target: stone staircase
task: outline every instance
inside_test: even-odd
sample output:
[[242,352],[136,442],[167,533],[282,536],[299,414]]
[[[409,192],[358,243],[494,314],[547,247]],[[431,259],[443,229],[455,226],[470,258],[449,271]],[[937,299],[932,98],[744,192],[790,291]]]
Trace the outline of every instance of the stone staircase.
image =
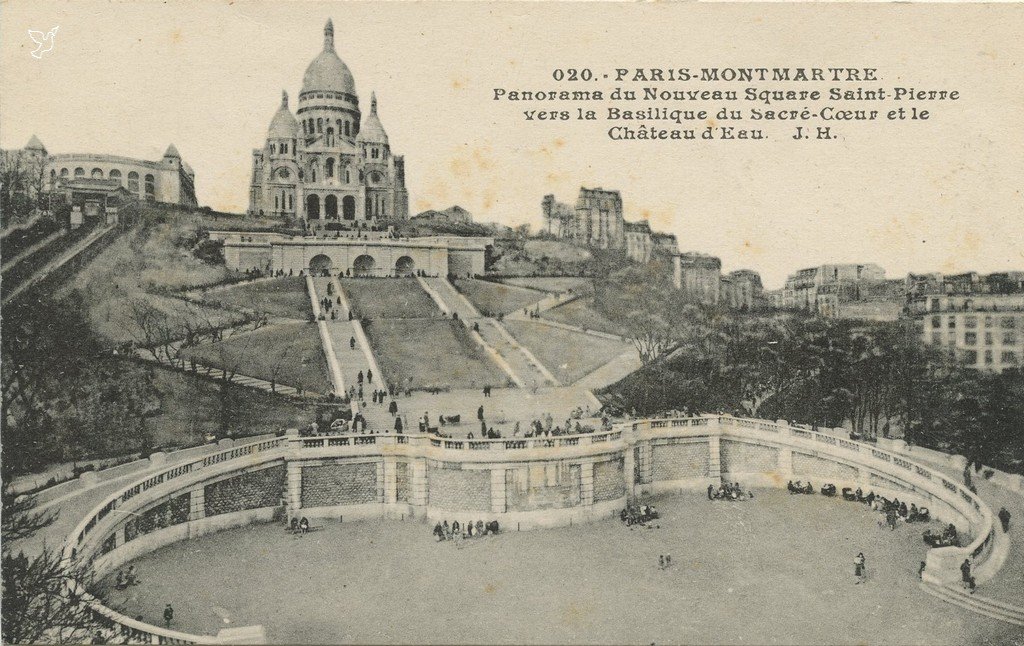
[[[315,314],[319,308],[319,299],[326,297],[332,298],[332,309],[337,310],[337,318],[317,322],[323,331],[325,353],[332,353],[327,360],[337,366],[343,387],[339,394],[346,394],[353,387],[358,388],[358,376],[362,371],[364,395],[363,402],[354,402],[353,411],[358,407],[366,419],[368,428],[379,432],[392,429],[395,422],[387,411],[388,404],[373,404],[370,392],[375,389],[385,388],[384,377],[369,345],[361,324],[358,320],[348,321],[350,305],[343,288],[337,278],[310,278],[311,298]],[[367,376],[372,372],[373,382],[367,382]],[[331,294],[326,294],[329,283],[332,287]]]
[[526,388],[556,386],[561,385],[557,379],[531,352],[516,341],[500,322],[494,319],[483,317],[467,298],[462,294],[444,277],[417,278],[423,288],[446,314],[457,313],[460,319],[472,331],[475,323],[480,330],[471,333],[519,388]]
[[459,292],[445,277],[418,278],[420,283],[424,288],[438,304],[441,309],[449,313],[457,313],[460,319],[468,320],[481,318],[481,314],[464,295]]
[[548,369],[542,365],[531,352],[516,341],[497,320],[485,318],[480,318],[473,321],[479,325],[479,333],[482,339],[498,353],[507,363],[518,379],[520,387],[526,388],[556,386],[561,385]]
[[944,586],[923,582],[919,585],[925,592],[946,602],[979,614],[1004,622],[1019,626],[1024,626],[1024,608],[975,594],[971,594],[959,586]]
[[611,361],[598,368],[578,381],[574,385],[591,390],[597,390],[616,382],[642,367],[642,363],[635,348],[631,347],[629,349]]

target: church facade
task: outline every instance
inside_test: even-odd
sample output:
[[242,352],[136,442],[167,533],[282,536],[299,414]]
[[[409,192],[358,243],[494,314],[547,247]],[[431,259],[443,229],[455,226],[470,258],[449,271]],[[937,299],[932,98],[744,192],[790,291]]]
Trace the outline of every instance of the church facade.
[[292,114],[287,93],[283,91],[281,104],[271,121],[263,148],[254,150],[249,213],[256,215],[299,218],[312,230],[365,228],[389,220],[408,219],[408,194],[405,187],[404,157],[392,154],[388,137],[378,115],[376,96],[371,94],[369,114],[362,114],[353,75],[335,51],[333,25],[329,19],[324,29],[323,48],[306,69],[296,111]]

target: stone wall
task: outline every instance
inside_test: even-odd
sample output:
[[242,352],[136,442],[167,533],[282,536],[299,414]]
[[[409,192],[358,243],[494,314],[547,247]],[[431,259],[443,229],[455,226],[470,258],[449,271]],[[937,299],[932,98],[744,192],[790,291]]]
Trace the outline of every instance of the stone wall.
[[700,442],[671,442],[667,444],[657,444],[652,447],[653,461],[653,481],[672,481],[696,478],[708,477],[710,472],[709,444],[705,441]]
[[618,458],[606,461],[595,462],[593,466],[594,496],[594,501],[598,502],[617,499],[626,494],[624,470],[624,462],[622,458]]
[[427,468],[428,488],[428,505],[447,510],[472,510],[487,511],[491,510],[490,470],[462,469],[460,464],[428,462]]
[[720,444],[721,458],[721,472],[726,473],[779,473],[779,448],[763,446],[728,440],[722,440]]
[[411,470],[407,462],[396,462],[396,498],[398,503],[409,503],[411,495],[411,481],[410,476]]
[[304,465],[302,471],[302,481],[301,504],[303,508],[382,502],[383,493],[378,487],[378,463],[374,462]]
[[250,472],[206,485],[204,492],[205,508],[205,516],[210,516],[264,507],[278,506],[285,491],[286,474],[284,464],[264,469]]
[[132,516],[125,524],[125,542],[130,541],[141,535],[147,534],[153,531],[188,521],[191,504],[191,496],[188,491],[169,500],[159,504],[140,514]]
[[914,488],[905,484],[892,479],[886,478],[874,473],[870,473],[869,478],[869,484],[874,487],[886,488],[891,490],[911,492],[917,491]]
[[531,463],[527,466],[510,468],[505,471],[506,489],[506,506],[509,511],[530,511],[544,509],[564,508],[578,506],[581,501],[581,468],[579,464],[559,463]]
[[827,459],[796,451],[792,452],[793,474],[808,477],[816,477],[824,482],[834,480],[842,482],[855,482],[858,477],[858,468],[843,464]]

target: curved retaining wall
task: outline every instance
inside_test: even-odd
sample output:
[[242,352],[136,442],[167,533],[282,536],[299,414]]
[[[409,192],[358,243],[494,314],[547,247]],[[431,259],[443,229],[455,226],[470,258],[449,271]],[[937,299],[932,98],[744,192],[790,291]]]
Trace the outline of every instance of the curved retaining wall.
[[[591,521],[615,515],[631,495],[701,489],[724,480],[755,486],[783,487],[791,478],[854,487],[928,507],[937,519],[954,524],[971,540],[970,545],[929,550],[925,579],[941,584],[959,580],[959,563],[970,556],[978,573],[984,566],[995,537],[992,512],[975,495],[940,472],[906,459],[904,455],[787,423],[717,416],[635,421],[602,433],[542,438],[486,440],[445,439],[422,435],[369,435],[302,438],[293,435],[241,446],[173,467],[139,481],[108,498],[81,521],[65,544],[65,558],[92,560],[97,577],[163,545],[246,524],[303,516],[312,520],[409,517],[436,520],[498,520],[504,528],[528,529]],[[126,638],[156,643],[218,641],[217,637],[190,635],[143,624],[98,605],[95,611]]]

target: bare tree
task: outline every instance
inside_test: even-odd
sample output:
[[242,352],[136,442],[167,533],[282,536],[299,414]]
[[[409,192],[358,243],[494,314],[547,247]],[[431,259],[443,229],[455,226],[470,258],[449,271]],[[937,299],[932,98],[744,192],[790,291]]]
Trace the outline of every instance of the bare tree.
[[6,486],[2,492],[3,506],[1,543],[2,553],[3,612],[0,621],[3,643],[81,643],[98,626],[87,601],[95,598],[90,593],[93,581],[88,566],[66,562],[60,553],[45,549],[33,557],[26,556],[23,552],[14,553],[14,542],[29,538],[53,523],[56,518],[55,514],[34,511],[34,501],[31,497],[17,496]]

